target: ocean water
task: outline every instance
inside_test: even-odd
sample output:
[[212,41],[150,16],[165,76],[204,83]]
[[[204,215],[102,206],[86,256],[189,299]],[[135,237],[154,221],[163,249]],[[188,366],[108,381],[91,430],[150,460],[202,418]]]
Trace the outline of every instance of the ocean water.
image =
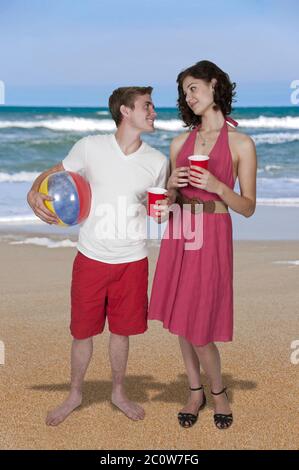
[[[26,195],[34,179],[39,173],[62,160],[76,141],[89,134],[106,133],[115,132],[114,124],[107,109],[91,108],[8,107],[0,106],[0,224],[21,223],[30,223],[36,220],[26,203]],[[231,116],[239,122],[240,131],[249,134],[256,143],[258,158],[258,180],[257,189],[258,205],[299,207],[299,107],[253,107],[251,108],[236,108]],[[156,132],[152,134],[143,136],[144,140],[168,156],[170,142],[175,136],[184,131],[182,123],[178,118],[177,109],[167,108],[157,108],[158,117],[155,124]]]

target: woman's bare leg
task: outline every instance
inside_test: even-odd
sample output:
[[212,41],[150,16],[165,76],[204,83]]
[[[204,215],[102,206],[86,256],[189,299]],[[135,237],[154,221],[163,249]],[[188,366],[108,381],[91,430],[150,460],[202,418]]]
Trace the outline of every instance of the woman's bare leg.
[[[196,353],[192,344],[183,337],[179,337],[179,341],[182,354],[188,378],[189,387],[194,388],[198,388],[201,386],[200,369],[200,364]],[[189,397],[188,402],[184,408],[179,411],[182,413],[188,413],[197,414],[199,407],[203,400],[203,389],[198,391],[189,391]]]
[[[212,391],[217,393],[223,389],[223,384],[221,372],[221,361],[219,351],[216,345],[212,342],[204,346],[194,346],[197,355],[199,360],[209,379]],[[232,413],[227,399],[225,393],[222,394],[217,396],[212,395],[215,405],[215,413],[220,413],[227,414]]]

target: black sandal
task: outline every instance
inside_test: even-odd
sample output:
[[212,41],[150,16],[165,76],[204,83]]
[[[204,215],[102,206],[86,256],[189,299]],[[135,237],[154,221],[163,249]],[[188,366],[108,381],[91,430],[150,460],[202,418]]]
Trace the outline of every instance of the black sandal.
[[[221,414],[218,413],[214,414],[214,420],[215,424],[218,429],[226,429],[229,427],[230,427],[233,422],[233,415],[231,414]],[[217,393],[211,392],[212,395],[219,395],[223,393],[225,393],[226,396],[228,400],[228,398],[226,390],[226,387],[224,387],[222,391]]]
[[[178,420],[180,425],[185,428],[189,428],[193,426],[197,421],[199,412],[200,411],[206,406],[206,397],[204,391],[203,392],[203,400],[201,405],[199,406],[197,414],[195,415],[191,413],[178,413]],[[192,391],[197,391],[203,389],[203,386],[202,386],[198,388],[194,388],[188,387]]]

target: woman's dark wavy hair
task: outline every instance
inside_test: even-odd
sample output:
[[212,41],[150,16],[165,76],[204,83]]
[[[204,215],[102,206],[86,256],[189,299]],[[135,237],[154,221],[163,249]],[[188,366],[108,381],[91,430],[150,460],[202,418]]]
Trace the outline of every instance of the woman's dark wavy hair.
[[180,118],[185,122],[185,127],[193,128],[197,126],[201,123],[201,117],[194,114],[187,104],[183,90],[183,82],[185,78],[189,76],[206,81],[208,83],[210,83],[212,79],[216,79],[214,98],[215,105],[214,105],[213,109],[222,111],[223,115],[226,116],[230,114],[232,110],[232,103],[234,101],[236,83],[230,81],[229,75],[223,71],[215,64],[207,60],[203,60],[182,71],[177,77],[178,89],[178,97],[177,104]]

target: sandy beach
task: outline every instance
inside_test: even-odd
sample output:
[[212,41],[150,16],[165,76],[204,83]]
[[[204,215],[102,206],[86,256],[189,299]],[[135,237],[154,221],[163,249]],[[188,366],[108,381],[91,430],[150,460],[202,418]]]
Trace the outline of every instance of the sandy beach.
[[[47,411],[61,402],[69,389],[69,360],[71,340],[69,332],[69,291],[72,263],[76,251],[72,248],[53,249],[27,245],[13,245],[3,240],[0,244],[1,273],[0,340],[5,344],[5,364],[0,366],[1,407],[0,420],[0,449],[256,449],[298,449],[299,439],[298,410],[299,365],[291,363],[291,342],[299,339],[298,316],[299,295],[298,291],[299,265],[276,262],[294,261],[299,259],[299,241],[236,241],[234,261],[235,297],[235,326],[233,343],[219,344],[222,357],[224,381],[228,388],[234,416],[234,424],[229,430],[219,431],[214,427],[212,401],[207,387],[208,406],[200,415],[200,419],[192,429],[183,429],[178,425],[176,415],[187,399],[188,387],[177,339],[165,330],[159,322],[150,322],[146,335],[132,337],[126,385],[129,397],[144,406],[146,413],[145,421],[132,422],[110,404],[111,383],[107,349],[109,332],[95,338],[94,356],[86,377],[83,405],[57,428],[47,427],[44,422]],[[150,251],[151,281],[158,252],[153,246]],[[203,372],[203,383],[207,385],[207,377]]]

